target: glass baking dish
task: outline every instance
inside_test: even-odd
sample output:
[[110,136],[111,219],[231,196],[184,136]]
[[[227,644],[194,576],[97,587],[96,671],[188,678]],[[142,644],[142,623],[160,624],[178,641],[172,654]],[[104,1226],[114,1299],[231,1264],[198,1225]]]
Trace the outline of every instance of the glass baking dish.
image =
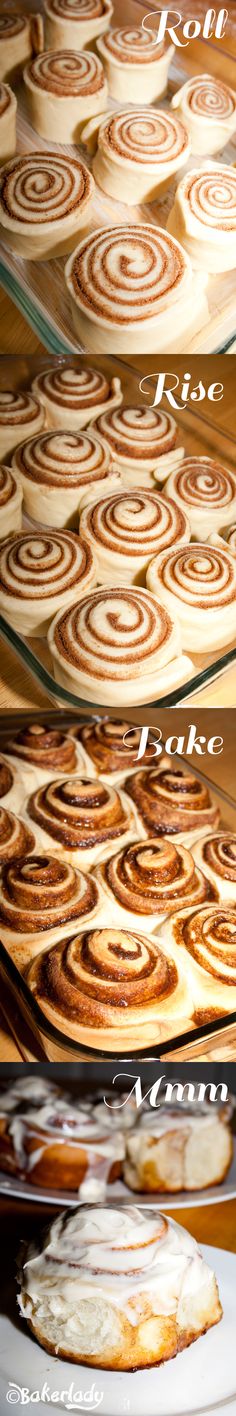
[[[74,1061],[92,1061],[105,1059],[114,1063],[116,1055],[115,1051],[91,1049],[76,1042],[63,1034],[50,1024],[29,990],[26,982],[13,962],[5,946],[0,940],[0,976],[3,987],[1,991],[1,1007],[25,1061],[50,1061],[55,1062]],[[186,1048],[186,1056],[194,1057],[195,1051],[200,1058],[213,1042],[214,1048],[226,1046],[230,1031],[236,1023],[236,1010],[232,1011],[213,1021],[200,1026],[185,1029],[182,1018],[174,1035],[168,1035],[168,1023],[166,1030],[166,1037],[144,1049],[137,1049],[133,1052],[122,1051],[122,1047],[117,1048],[117,1055],[125,1061],[133,1056],[138,1059],[168,1057],[180,1049],[180,1056]],[[196,766],[194,760],[194,774],[209,790],[215,805],[219,807],[222,828],[236,831],[236,783],[234,800],[222,787]],[[69,727],[69,720],[68,714],[50,713],[50,725]],[[3,730],[0,734],[0,750],[4,752],[7,730],[6,721]],[[18,720],[14,715],[14,733],[21,724],[20,714]],[[175,761],[184,764],[184,758],[175,754]],[[45,720],[45,714],[39,714],[39,721]]]
[[[64,262],[63,258],[47,262],[24,261],[8,250],[0,241],[0,284],[14,302],[47,350],[54,354],[82,351],[73,329],[69,298],[64,279]],[[228,352],[233,344],[236,336],[236,300],[235,271],[209,279],[208,285],[209,321],[190,343],[188,353],[207,353]],[[177,183],[175,178],[165,195],[154,204],[130,207],[111,199],[96,186],[93,204],[92,225],[96,226],[145,221],[165,226]],[[210,69],[214,74],[216,67],[216,51],[213,43],[200,41],[185,49],[176,48],[170,68],[167,98],[158,100],[156,106],[165,106],[173,94],[192,73]],[[23,83],[18,85],[17,152],[47,149],[49,145],[30,125],[26,113]],[[129,0],[129,23],[140,24],[150,8],[144,0]],[[220,47],[220,77],[231,83],[232,56]],[[127,24],[127,8],[124,0],[114,0],[113,25]],[[236,161],[236,141],[234,137],[218,158],[222,162],[232,164]],[[53,145],[56,153],[59,149],[69,155],[77,155],[79,150],[89,167],[92,160],[83,147]],[[33,4],[28,0],[23,9],[42,11],[42,0]],[[121,106],[109,98],[109,109]],[[196,165],[196,158],[187,165],[191,167]]]

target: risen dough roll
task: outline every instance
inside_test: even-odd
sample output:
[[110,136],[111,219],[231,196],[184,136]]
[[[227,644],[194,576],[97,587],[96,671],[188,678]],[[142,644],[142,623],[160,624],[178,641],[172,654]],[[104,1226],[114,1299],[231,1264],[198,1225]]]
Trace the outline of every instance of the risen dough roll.
[[212,885],[218,892],[220,900],[236,904],[236,833],[225,830],[206,836],[204,840],[200,838],[194,845],[193,854],[197,867],[201,869]]
[[24,796],[50,780],[56,779],[63,774],[67,777],[74,773],[78,775],[90,770],[87,766],[87,758],[82,743],[74,740],[60,728],[36,722],[25,725],[8,739],[6,745],[6,755],[8,759],[17,769],[22,779],[24,790]]
[[180,624],[183,648],[199,653],[215,650],[222,648],[233,640],[235,633],[236,607],[236,568],[235,559],[229,552],[205,543],[194,543],[189,546],[180,548],[156,558],[148,567],[147,576],[147,585],[154,595],[163,602],[170,614],[177,617]]
[[193,772],[173,763],[170,758],[165,764],[147,769],[140,768],[133,776],[126,781],[126,790],[134,803],[146,835],[161,837],[171,836],[172,841],[181,842],[190,847],[200,834],[205,836],[211,830],[217,829],[219,822],[219,811],[212,800],[207,786],[196,777]]
[[[187,134],[182,124],[167,111],[150,107],[136,107],[132,110],[126,108],[111,114],[99,125],[97,141],[97,150],[93,163],[93,172],[99,186],[109,195],[119,200],[122,194],[122,201],[130,205],[147,201],[154,201],[170,182],[173,175],[186,163],[190,153],[190,146]],[[82,137],[86,143],[86,128]]]
[[85,50],[80,53],[65,49],[54,51],[50,50],[35,58],[25,70],[24,75],[28,109],[32,126],[40,136],[56,143],[78,143],[80,136],[80,127],[84,120],[102,112],[106,108],[107,96],[107,86],[101,62],[96,55]]
[[236,522],[231,525],[226,526],[221,529],[221,534],[217,534],[215,533],[208,538],[210,544],[217,545],[223,549],[228,549],[232,555],[236,556]]
[[197,904],[212,897],[209,884],[201,870],[195,868],[191,853],[179,843],[178,847],[169,839],[156,837],[141,840],[125,848],[111,859],[99,865],[95,872],[104,896],[104,903],[101,907],[103,923],[129,929],[142,929],[153,932],[165,917],[186,904]]
[[118,411],[107,412],[99,416],[96,423],[96,434],[108,444],[113,465],[121,472],[124,486],[136,490],[138,485],[146,489],[153,488],[154,483],[164,481],[168,472],[173,468],[178,467],[184,457],[184,447],[176,447],[177,429],[173,416],[164,410],[151,407],[133,407],[128,405]]
[[17,101],[15,95],[9,86],[0,82],[0,162],[6,162],[14,155],[16,148],[16,123]]
[[17,450],[13,459],[13,469],[22,487],[26,512],[33,520],[42,522],[44,526],[59,528],[76,524],[78,512],[83,495],[90,494],[93,500],[96,492],[101,494],[108,488],[119,485],[119,476],[113,472],[109,450],[92,432],[49,431],[40,437],[31,439]]
[[0,389],[0,457],[3,461],[14,451],[15,447],[24,442],[31,436],[41,431],[44,425],[45,415],[38,399],[29,392],[17,391],[13,389]]
[[67,779],[61,778],[38,789],[29,799],[25,817],[35,831],[37,844],[44,850],[51,851],[64,860],[89,871],[97,861],[106,859],[116,851],[119,845],[126,845],[137,837],[136,818],[135,808],[131,804],[130,800],[122,790],[116,790],[106,784],[85,777],[72,776]]
[[193,170],[183,177],[177,189],[173,207],[168,220],[167,229],[180,242],[191,259],[194,267],[214,274],[232,270],[236,264],[236,172],[232,166],[210,163],[199,169]]
[[80,518],[80,534],[90,546],[96,562],[98,583],[111,585],[115,583],[126,586],[129,584],[145,583],[145,572],[152,557],[159,554],[166,548],[185,543],[190,539],[190,528],[185,514],[172,501],[154,492],[140,490],[135,493],[122,490],[107,496],[82,510]]
[[109,382],[100,369],[96,370],[88,366],[82,368],[65,361],[64,365],[60,364],[38,374],[33,382],[32,388],[44,408],[48,427],[64,429],[68,427],[72,432],[76,432],[97,418],[99,414],[109,411],[119,406],[122,401],[122,393],[120,379],[115,376]]
[[0,541],[4,539],[14,530],[16,531],[20,530],[22,521],[22,491],[16,479],[6,466],[0,465]]
[[177,912],[161,925],[158,937],[160,944],[169,949],[175,961],[184,971],[187,986],[192,993],[194,1022],[198,1027],[218,1018],[219,1014],[227,1013],[236,1008],[236,905],[220,902],[203,904],[195,909],[185,909]]
[[203,455],[184,459],[180,468],[169,476],[166,484],[165,491],[188,517],[190,523],[192,536],[202,541],[208,540],[209,534],[209,524],[213,533],[221,528],[224,517],[233,521],[236,515],[236,476],[212,458]]
[[0,884],[0,921],[1,937],[20,971],[24,970],[33,957],[58,941],[66,939],[96,918],[100,899],[98,886],[92,875],[86,876],[66,862],[56,858],[54,853],[49,855],[41,852],[11,862],[3,867]]
[[167,85],[169,68],[174,51],[174,45],[157,44],[155,30],[147,31],[141,26],[109,29],[104,38],[98,40],[97,46],[104,65],[110,94],[119,101],[127,103],[137,103],[137,96],[141,103],[150,103],[165,92]]
[[17,70],[22,68],[33,52],[37,53],[43,49],[43,24],[41,15],[31,14],[26,15],[14,13],[9,11],[0,15],[0,80],[13,76]]
[[0,174],[0,224],[2,239],[9,248],[25,259],[38,260],[47,260],[72,250],[75,245],[79,228],[87,225],[94,187],[93,178],[80,158],[69,157],[66,153],[47,150],[42,152],[36,151],[17,156],[3,168]]
[[54,615],[60,608],[73,604],[78,595],[82,596],[96,583],[97,577],[96,566],[92,551],[88,543],[67,531],[39,531],[38,532],[20,533],[13,535],[5,541],[0,551],[0,606],[8,623],[21,634],[44,636]]
[[44,0],[45,26],[45,44],[50,49],[59,49],[70,48],[77,51],[82,49],[99,35],[105,32],[109,25],[113,10],[112,0]]
[[236,128],[236,93],[217,77],[207,73],[193,76],[179,89],[172,99],[172,107],[179,109],[191,141],[191,150],[193,154],[205,155],[209,157],[215,153],[220,151],[231,138]]
[[49,630],[48,639],[56,678],[59,683],[71,688],[81,697],[96,703],[132,705],[152,701],[160,693],[165,693],[188,678],[192,670],[191,660],[181,654],[180,636],[178,627],[154,596],[144,589],[133,587],[123,588],[117,587],[113,589],[100,589],[91,593],[69,611],[56,616]]
[[149,224],[140,224],[98,228],[82,241],[65,266],[65,278],[71,301],[72,313],[76,334],[86,349],[102,353],[132,353],[137,351],[147,353],[158,352],[161,348],[163,353],[186,351],[189,341],[208,319],[208,307],[205,293],[206,277],[203,272],[193,275],[191,263],[182,246],[163,228]]

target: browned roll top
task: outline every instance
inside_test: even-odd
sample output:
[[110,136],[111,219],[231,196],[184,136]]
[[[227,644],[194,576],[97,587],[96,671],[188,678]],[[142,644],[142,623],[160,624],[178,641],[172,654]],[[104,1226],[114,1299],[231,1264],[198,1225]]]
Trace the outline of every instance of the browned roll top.
[[144,1009],[145,1005],[156,1004],[171,995],[178,981],[176,966],[165,957],[158,945],[145,936],[117,930],[88,930],[66,943],[56,946],[35,960],[28,972],[28,982],[39,1003],[50,1003],[66,1022],[71,1022],[98,1028],[119,1022],[119,1015],[125,1009]]
[[189,904],[194,904],[203,900],[214,898],[214,892],[202,872],[195,867],[191,853],[183,846],[176,847],[172,842],[154,837],[131,845],[100,866],[99,875],[109,886],[115,898],[122,907],[137,914],[170,914],[175,910]]
[[0,755],[0,798],[4,797],[11,789],[13,785],[13,773],[9,765],[5,760],[3,756]]
[[74,772],[76,768],[76,749],[74,741],[59,729],[35,723],[26,725],[17,732],[16,736],[9,738],[6,747],[6,751],[23,761],[44,769],[48,769],[48,773],[56,771],[66,773]]
[[35,843],[35,839],[33,833],[28,829],[23,821],[10,812],[0,806],[0,862],[1,866],[9,860],[27,856],[34,849]]
[[31,819],[35,822],[54,839],[70,850],[77,849],[83,850],[103,842],[114,840],[125,832],[131,823],[132,814],[125,810],[118,791],[94,779],[76,777],[71,780],[50,782],[32,795],[28,805],[28,811]]
[[[103,718],[100,722],[87,723],[73,728],[73,736],[82,743],[99,773],[106,774],[114,772],[124,772],[134,767],[137,760],[137,756],[140,744],[140,728],[136,728],[127,721]],[[147,762],[152,750],[147,748],[142,759],[143,763]],[[130,743],[124,742],[124,737],[130,733]]]
[[96,883],[92,877],[86,876],[66,863],[46,854],[28,857],[24,860],[4,866],[0,886],[0,928],[2,923],[17,934],[23,932],[28,934],[50,930],[71,920],[71,932],[76,921],[95,907],[98,900],[98,891]]
[[191,773],[184,770],[181,766],[175,767],[171,765],[169,768],[152,768],[148,771],[142,769],[133,775],[125,784],[126,790],[135,803],[142,818],[149,835],[154,834],[158,836],[169,835],[199,828],[199,832],[207,826],[211,827],[216,826],[219,818],[219,812],[212,802],[208,788]]

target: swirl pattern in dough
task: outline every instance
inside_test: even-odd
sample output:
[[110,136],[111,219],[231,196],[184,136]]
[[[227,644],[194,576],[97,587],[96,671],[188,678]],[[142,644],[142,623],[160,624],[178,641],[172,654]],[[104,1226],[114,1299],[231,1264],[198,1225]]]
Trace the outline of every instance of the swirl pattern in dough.
[[5,757],[1,753],[0,758],[0,799],[6,797],[12,789],[14,781],[14,776],[13,771],[10,766]]
[[204,835],[217,828],[219,820],[219,811],[212,800],[207,786],[191,772],[180,765],[176,766],[170,761],[169,766],[140,769],[126,781],[126,791],[135,804],[147,836],[169,836],[188,845],[198,838],[200,834]]
[[38,56],[31,62],[28,72],[33,81],[34,85],[56,96],[68,98],[73,97],[77,99],[100,92],[104,85],[102,66],[95,53],[83,50],[79,53],[61,50],[63,51],[48,51]]
[[2,941],[9,946],[11,954],[18,964],[19,968],[24,968],[34,954],[59,940],[70,937],[74,929],[79,930],[96,915],[99,899],[99,890],[93,876],[84,876],[79,870],[75,870],[69,863],[45,853],[32,855],[19,860],[13,860],[3,867],[0,885],[0,924]]
[[211,888],[201,871],[195,867],[190,851],[180,844],[176,845],[169,839],[161,839],[156,836],[130,845],[106,862],[97,867],[97,877],[104,893],[104,915],[107,908],[106,922],[132,929],[137,927],[154,930],[165,916],[172,914],[176,909],[203,901],[211,898]]
[[84,49],[85,45],[105,31],[109,24],[113,11],[112,0],[44,0],[45,22],[45,47],[49,49],[65,49],[72,48],[76,51]]
[[113,589],[105,588],[92,592],[70,610],[56,616],[49,630],[48,640],[53,659],[55,673],[60,682],[72,682],[79,686],[79,695],[104,704],[145,702],[157,696],[157,690],[165,680],[165,691],[170,678],[180,682],[181,673],[188,674],[189,661],[181,660],[179,630],[166,610],[148,591],[134,587],[117,587]]
[[6,752],[17,764],[24,780],[26,792],[28,780],[32,786],[28,786],[30,790],[53,777],[72,774],[83,770],[85,763],[83,748],[60,728],[36,722],[25,725],[8,739],[6,745]]
[[35,839],[32,831],[27,828],[23,820],[17,817],[11,812],[0,806],[0,863],[1,867],[11,859],[13,860],[27,856],[34,850],[35,844]]
[[93,191],[93,178],[80,158],[69,157],[63,152],[49,151],[25,153],[12,159],[0,172],[0,223],[4,240],[24,258],[43,259],[71,250],[79,227],[84,221]]
[[122,399],[120,380],[115,377],[108,381],[100,369],[96,370],[90,367],[77,367],[70,363],[65,363],[39,373],[33,383],[33,390],[43,404],[46,412],[49,426],[65,428],[69,421],[70,430],[78,430],[97,417],[99,412],[118,406]]
[[140,26],[127,26],[120,28],[110,28],[103,41],[104,47],[107,53],[120,64],[136,66],[136,65],[153,64],[154,60],[158,62],[162,58],[164,51],[164,43],[156,44],[156,34],[154,29],[148,31]]
[[98,146],[93,166],[94,175],[102,189],[112,196],[119,199],[121,178],[122,176],[122,200],[129,205],[144,201],[153,201],[173,175],[186,162],[190,152],[190,146],[187,133],[181,122],[170,112],[152,107],[137,107],[133,109],[127,108],[111,114],[100,124],[97,141]]
[[182,178],[176,192],[174,204],[168,220],[168,230],[180,241],[196,267],[202,268],[212,273],[220,273],[234,268],[236,262],[235,253],[236,219],[236,172],[234,167],[212,162],[199,169],[193,170]]
[[[78,743],[82,743],[88,765],[88,773],[93,768],[94,774],[100,776],[109,781],[119,780],[124,777],[127,771],[137,770],[137,758],[140,745],[140,729],[127,721],[103,717],[101,721],[70,726],[69,731]],[[142,758],[143,766],[149,763],[153,755],[151,740]]]
[[165,491],[188,516],[193,537],[200,540],[208,539],[210,523],[212,532],[217,531],[222,525],[224,516],[233,521],[236,514],[236,477],[233,472],[224,467],[212,458],[203,455],[184,459],[180,468],[169,476],[166,485]]
[[[76,331],[82,343],[90,350],[107,353],[132,352],[137,348],[137,336],[140,336],[139,348],[146,352],[155,352],[157,341],[161,337],[163,353],[182,348],[186,331],[195,330],[200,320],[206,319],[205,279],[199,274],[193,282],[192,266],[183,248],[165,228],[146,223],[124,225],[95,228],[79,245],[66,264],[65,277],[72,304],[72,313]],[[177,321],[176,332],[173,336],[173,314]],[[178,315],[181,322],[181,335],[178,326]]]
[[229,831],[220,831],[197,841],[193,850],[193,855],[197,865],[219,893],[220,900],[226,900],[230,903],[236,904],[236,834]]
[[111,473],[111,462],[109,450],[89,429],[85,432],[49,431],[36,438],[30,439],[25,445],[18,448],[13,459],[13,469],[17,473],[22,485],[25,505],[28,515],[46,525],[57,527],[74,523],[82,497],[91,489],[94,496],[94,488],[100,492]]
[[67,779],[58,779],[40,788],[29,798],[27,818],[36,825],[36,836],[44,848],[50,848],[59,853],[62,860],[71,860],[74,865],[78,864],[87,869],[99,858],[104,859],[119,846],[136,837],[134,810],[129,800],[122,791],[118,791],[104,783],[85,777],[74,776]]
[[176,448],[177,430],[175,420],[169,412],[151,407],[138,407],[126,406],[118,410],[101,414],[96,422],[95,428],[97,435],[102,437],[108,445],[113,464],[124,474],[123,479],[125,487],[134,486],[153,487],[154,474],[156,482],[164,480],[168,469],[180,463],[183,456],[183,448]]
[[25,441],[31,436],[40,432],[44,424],[44,411],[38,399],[32,393],[12,389],[0,389],[0,455],[3,459],[10,452],[20,443]]
[[213,533],[209,538],[209,544],[213,545],[217,545],[223,549],[228,549],[233,556],[236,556],[236,521],[232,525],[226,526],[222,528],[221,533]]
[[192,154],[205,154],[209,156],[220,150],[230,138],[236,127],[236,95],[219,77],[207,73],[193,76],[186,83],[172,98],[172,108],[179,108],[191,140]]
[[[178,911],[168,922],[168,943],[174,957],[181,959],[182,965],[186,970],[186,980],[192,989],[194,1020],[198,1025],[214,1018],[220,1010],[235,1008],[236,1004],[236,907],[232,904],[221,902],[202,904],[198,909]],[[167,927],[165,922],[160,929],[160,942],[165,941]]]
[[14,530],[20,530],[22,517],[21,509],[22,507],[22,490],[17,484],[16,479],[7,466],[0,465],[0,540],[4,539]]
[[96,560],[98,580],[102,584],[122,584],[126,586],[135,582],[139,576],[143,576],[152,557],[161,553],[165,548],[184,543],[190,538],[189,524],[184,513],[174,502],[154,492],[140,490],[136,492],[122,490],[103,498],[82,510],[80,521],[80,534],[90,546]]
[[[5,115],[8,110],[9,110],[11,101],[11,92],[8,86],[0,82],[0,124],[2,119]],[[0,131],[1,134],[1,128]]]
[[13,157],[16,149],[16,124],[17,102],[16,97],[9,85],[0,82],[0,162],[6,162]]
[[48,137],[48,130],[52,141],[76,144],[80,136],[80,124],[86,119],[94,116],[105,108],[107,97],[107,86],[101,61],[96,54],[84,49],[79,53],[72,49],[61,48],[54,50],[50,49],[33,59],[24,72],[24,78],[29,114],[34,128],[44,138]]
[[79,594],[83,595],[96,581],[96,569],[93,554],[90,545],[70,531],[48,531],[18,533],[6,540],[0,550],[0,604],[8,622],[25,634],[30,633],[45,634],[51,619],[57,610],[67,604],[72,604]]
[[184,648],[200,653],[223,647],[233,639],[235,631],[236,587],[236,566],[234,557],[226,550],[208,544],[196,542],[190,545],[178,548],[154,559],[147,569],[147,585],[152,592],[180,622],[182,642]]

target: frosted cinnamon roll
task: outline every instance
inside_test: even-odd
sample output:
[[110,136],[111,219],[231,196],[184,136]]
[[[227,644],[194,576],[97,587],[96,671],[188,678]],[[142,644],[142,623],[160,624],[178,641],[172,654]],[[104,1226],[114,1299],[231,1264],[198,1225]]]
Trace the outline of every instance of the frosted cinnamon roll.
[[193,855],[198,868],[201,868],[205,876],[217,891],[219,895],[220,901],[226,901],[236,904],[236,833],[224,830],[201,838],[194,844]]
[[82,510],[80,518],[80,535],[89,545],[97,567],[97,583],[112,585],[126,585],[145,582],[145,573],[153,556],[157,556],[166,548],[187,543],[190,538],[190,529],[188,520],[184,513],[174,502],[152,491],[125,492],[124,488],[119,492],[114,492]]
[[[97,150],[93,163],[93,172],[99,186],[109,195],[119,200],[122,187],[122,201],[130,205],[145,201],[154,201],[166,187],[174,174],[186,163],[190,153],[190,145],[187,133],[182,123],[175,119],[171,113],[166,110],[136,106],[133,110],[127,107],[109,115],[99,126],[97,137]],[[86,128],[82,137],[86,145]]]
[[100,1202],[106,1198],[107,1186],[120,1176],[124,1150],[123,1134],[117,1130],[111,1136],[99,1118],[91,1102],[79,1102],[57,1093],[40,1097],[40,1077],[37,1109],[34,1096],[17,1097],[10,1110],[4,1110],[5,1097],[0,1098],[0,1158],[1,1168],[15,1174],[22,1179],[27,1179],[28,1184],[59,1191],[74,1190],[85,1200]]
[[163,352],[181,352],[194,334],[208,320],[208,308],[205,294],[206,276],[201,272],[193,277],[191,262],[184,249],[164,228],[145,223],[99,228],[82,240],[65,266],[65,278],[71,301],[72,316],[77,337],[86,349],[102,353],[129,353],[138,352],[153,353],[160,347]]
[[0,82],[0,162],[6,162],[14,155],[16,148],[16,123],[17,101],[15,95],[9,86]]
[[23,797],[22,782],[17,769],[14,764],[10,764],[7,758],[4,754],[0,754],[0,805],[6,809],[18,814],[21,808]]
[[58,944],[33,960],[27,972],[27,984],[43,1013],[54,1026],[82,1046],[119,1055],[140,1051],[181,1029],[184,1018],[191,1025],[192,998],[186,987],[184,973],[172,960],[170,951],[161,948],[153,936],[116,929],[112,927],[88,929],[66,942]]
[[153,767],[148,770],[140,768],[125,784],[125,788],[135,805],[143,827],[147,836],[170,837],[179,844],[181,842],[190,848],[200,835],[208,835],[209,831],[217,829],[219,822],[219,811],[212,800],[207,786],[190,771],[179,765],[175,765],[170,760],[169,765]]
[[155,30],[145,30],[141,25],[109,29],[104,38],[98,40],[97,46],[103,62],[108,83],[109,93],[120,102],[137,103],[137,93],[140,103],[150,103],[165,92],[167,86],[169,69],[174,50],[174,45],[157,44]]
[[111,461],[109,450],[90,430],[85,432],[49,431],[37,438],[33,438],[17,450],[12,461],[13,469],[22,487],[26,512],[33,519],[51,527],[66,527],[76,524],[78,511],[83,496],[91,492],[93,500],[96,492],[100,494],[108,488],[119,485],[118,474],[112,474]]
[[99,888],[92,875],[87,876],[53,854],[31,855],[19,860],[11,861],[2,868],[0,884],[0,927],[2,940],[20,971],[23,972],[33,958],[39,951],[46,950],[60,940],[64,940],[82,929],[96,917],[100,901]]
[[102,112],[106,106],[108,89],[101,62],[97,55],[86,50],[79,53],[71,49],[47,51],[33,60],[24,71],[24,79],[29,116],[33,127],[40,136],[48,140],[49,133],[51,141],[59,143],[79,143],[81,124],[86,119]]
[[211,1105],[206,1101],[200,1104],[195,1100],[193,1105],[185,1101],[181,1104],[174,1101],[170,1104],[162,1101],[157,1110],[142,1109],[137,1125],[126,1137],[126,1154],[124,1166],[124,1181],[132,1190],[148,1193],[159,1193],[199,1190],[222,1182],[226,1177],[233,1155],[233,1141],[230,1128],[230,1122],[232,1113],[230,1104]]
[[13,535],[5,541],[0,549],[0,607],[8,623],[21,634],[44,636],[54,615],[59,609],[73,604],[75,599],[85,593],[96,583],[97,577],[95,561],[90,545],[70,531],[57,531],[48,529],[28,533],[24,532]]
[[236,613],[236,569],[235,558],[226,550],[208,544],[196,542],[188,546],[182,547],[155,558],[147,570],[147,584],[153,595],[157,595],[158,601],[162,601],[169,613],[177,618],[180,624],[183,648],[199,654],[223,648],[234,638]]
[[21,728],[7,740],[5,751],[7,759],[17,768],[24,784],[24,796],[50,780],[57,779],[59,775],[69,776],[74,773],[78,774],[87,771],[87,758],[83,748],[82,743],[76,742],[60,728],[36,722],[25,725]]
[[175,845],[170,839],[154,837],[136,842],[125,848],[112,858],[96,867],[95,873],[104,897],[103,916],[105,924],[132,929],[140,929],[153,932],[167,915],[187,904],[194,904],[211,898],[211,888],[201,869],[196,868],[190,853],[182,844]]
[[112,376],[110,382],[100,370],[75,365],[68,363],[59,364],[37,375],[32,384],[33,391],[43,405],[48,426],[54,428],[70,428],[70,432],[76,432],[97,418],[99,414],[103,413],[119,406],[122,401],[122,393],[120,379]]
[[236,128],[236,93],[218,77],[207,73],[191,77],[176,93],[172,99],[172,107],[179,109],[191,141],[191,150],[193,154],[205,155],[209,157],[215,153],[220,151],[231,138]]
[[0,802],[0,865],[1,867],[9,861],[24,857],[30,855],[33,851],[35,847],[35,838],[32,831],[27,828],[23,820],[4,808]]
[[[87,774],[93,775],[111,783],[124,780],[126,774],[137,770],[137,761],[140,744],[140,729],[127,721],[103,717],[100,721],[89,723],[70,725],[69,732],[79,745],[82,745],[85,756]],[[143,766],[152,765],[155,749],[150,739],[142,759]]]
[[13,530],[20,530],[22,522],[22,492],[21,488],[17,483],[16,479],[6,466],[0,464],[0,541],[4,540]]
[[233,556],[236,556],[236,521],[231,525],[226,526],[221,529],[221,533],[215,533],[208,538],[209,544],[217,545],[221,548],[228,549]]
[[214,1020],[221,1013],[227,1013],[236,1008],[236,906],[223,902],[203,904],[195,909],[185,909],[177,912],[161,925],[158,937],[161,946],[168,947],[179,966],[183,968],[186,979],[186,986],[191,990],[193,1003],[193,1018],[197,1026]]
[[233,166],[217,165],[212,162],[199,169],[193,170],[182,178],[175,195],[174,204],[168,219],[167,229],[181,243],[195,267],[213,274],[232,270],[236,263],[236,172]]
[[0,389],[0,459],[4,460],[21,443],[41,431],[44,425],[44,411],[36,397],[30,392]]
[[175,420],[169,412],[151,407],[138,407],[126,406],[118,411],[107,412],[97,418],[95,429],[96,434],[108,444],[113,466],[121,473],[124,486],[136,490],[137,486],[153,489],[154,482],[163,482],[169,470],[179,466],[184,456],[184,447],[176,447],[177,431]]
[[233,521],[236,515],[236,478],[235,474],[210,457],[203,455],[184,459],[180,468],[169,475],[165,489],[167,494],[188,517],[190,524],[192,536],[201,541],[208,540],[210,524],[213,533],[219,530],[222,525],[223,518]]
[[83,48],[108,28],[113,11],[111,0],[44,0],[45,30],[45,44],[48,49],[59,49],[70,48],[77,51]]
[[72,250],[76,243],[79,228],[86,225],[90,211],[94,185],[92,176],[80,158],[70,157],[62,152],[41,151],[29,152],[15,158],[0,171],[0,224],[2,240],[9,248],[25,259],[38,260],[47,260]]
[[145,589],[134,587],[102,588],[91,593],[69,611],[57,615],[49,629],[48,640],[57,682],[71,688],[87,701],[109,705],[132,705],[153,701],[156,697],[188,678],[192,671],[191,660],[181,654],[180,632],[176,624],[160,602]]
[[25,818],[33,826],[38,844],[43,850],[49,850],[58,855],[62,861],[68,861],[86,871],[91,869],[97,861],[105,859],[114,853],[119,845],[125,845],[137,837],[135,810],[126,794],[99,781],[95,781],[85,777],[72,776],[66,780],[63,778],[39,788],[29,799]]
[[22,68],[33,52],[38,53],[43,47],[43,26],[41,14],[31,14],[25,15],[11,11],[0,15],[0,80],[15,74],[15,72]]

